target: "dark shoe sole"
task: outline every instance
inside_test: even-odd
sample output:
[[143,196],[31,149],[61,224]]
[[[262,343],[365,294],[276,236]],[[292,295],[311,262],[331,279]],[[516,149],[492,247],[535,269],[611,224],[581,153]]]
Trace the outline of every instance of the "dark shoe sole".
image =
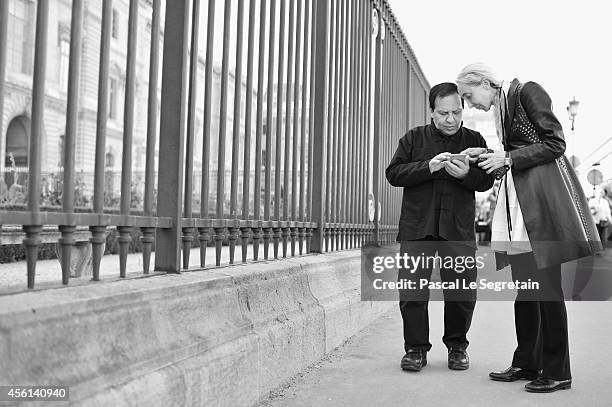
[[532,381],[536,379],[536,377],[512,377],[508,378],[491,376],[490,374],[490,379],[495,381],[506,382],[512,382],[522,380]]
[[467,370],[469,367],[469,365],[457,364],[450,364],[449,362],[448,367],[449,369],[454,370]]
[[417,372],[423,370],[421,369],[427,365],[427,361],[424,361],[422,365],[420,366],[412,364],[406,363],[402,363],[401,365],[401,369],[405,371],[412,371]]
[[489,373],[489,377],[491,380],[503,382],[512,382],[520,380],[526,380],[531,381],[536,380],[537,376],[524,376],[516,377],[518,376],[504,377],[494,376],[490,374]]
[[554,392],[558,390],[566,390],[571,389],[571,383],[565,385],[556,387],[555,388],[539,390],[540,389],[531,389],[526,387],[525,389],[527,392],[538,393],[550,393]]

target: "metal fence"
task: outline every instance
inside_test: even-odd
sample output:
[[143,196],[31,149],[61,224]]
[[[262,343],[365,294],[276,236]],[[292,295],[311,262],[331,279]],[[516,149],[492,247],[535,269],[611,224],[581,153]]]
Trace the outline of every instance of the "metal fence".
[[[404,132],[427,121],[426,98],[429,86],[387,2],[379,0],[180,0],[166,1],[164,14],[161,0],[129,0],[121,170],[119,180],[119,215],[105,210],[105,189],[109,189],[105,152],[109,106],[109,58],[113,16],[113,0],[102,1],[94,169],[91,175],[89,212],[75,211],[75,183],[79,183],[75,162],[75,144],[82,135],[78,129],[80,96],[82,25],[85,0],[73,0],[63,156],[61,212],[41,211],[41,190],[46,169],[41,167],[42,128],[44,120],[49,0],[37,0],[26,202],[23,210],[0,209],[0,224],[21,224],[26,235],[28,287],[33,288],[41,225],[56,225],[61,235],[63,285],[69,282],[70,255],[76,226],[88,226],[91,232],[94,280],[98,280],[106,228],[117,227],[120,250],[120,277],[125,277],[130,233],[135,227],[142,230],[144,273],[149,273],[151,249],[156,251],[154,270],[177,273],[188,267],[193,239],[201,240],[201,267],[206,267],[206,245],[215,242],[215,266],[220,266],[225,241],[229,250],[229,264],[234,264],[237,241],[253,242],[251,254],[242,243],[241,262],[356,248],[369,241],[388,243],[395,239],[402,192],[384,183],[384,170]],[[135,216],[132,197],[134,186],[133,156],[138,15],[145,3],[151,10],[145,170],[139,188],[143,191],[142,214]],[[0,114],[6,94],[8,0],[0,4]],[[221,51],[221,74],[218,98],[214,100],[213,59]],[[203,102],[203,127],[196,135],[197,101]],[[159,67],[161,26],[163,30],[163,62]],[[203,84],[199,83],[199,60],[204,59]],[[199,54],[200,41],[205,41],[205,53]],[[223,26],[219,31],[214,24],[221,19]],[[233,76],[233,98],[228,94]],[[218,113],[218,128],[212,125]]]

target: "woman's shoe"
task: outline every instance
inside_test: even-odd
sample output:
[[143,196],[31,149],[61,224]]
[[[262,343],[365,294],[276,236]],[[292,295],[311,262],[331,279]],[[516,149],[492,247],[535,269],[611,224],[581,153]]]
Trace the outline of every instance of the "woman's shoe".
[[531,392],[542,393],[546,393],[553,392],[559,390],[570,389],[571,387],[572,380],[570,379],[558,381],[553,379],[547,378],[539,378],[525,385],[526,391]]
[[517,367],[512,366],[503,371],[489,373],[489,377],[493,380],[499,381],[510,382],[523,379],[526,380],[537,380],[541,371],[532,370],[524,369]]

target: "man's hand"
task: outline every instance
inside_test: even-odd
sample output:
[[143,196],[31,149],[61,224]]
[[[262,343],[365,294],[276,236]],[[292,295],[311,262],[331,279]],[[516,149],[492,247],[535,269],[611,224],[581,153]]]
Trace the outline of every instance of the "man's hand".
[[451,160],[443,162],[446,169],[447,173],[454,177],[458,179],[464,179],[467,175],[469,171],[469,164],[461,160]]
[[482,147],[471,147],[466,149],[462,151],[461,150],[461,154],[467,154],[468,156],[468,160],[473,163],[477,161],[479,156],[482,154],[486,153],[487,149]]
[[429,161],[429,165],[430,173],[434,174],[433,173],[439,170],[445,166],[445,164],[444,164],[448,158],[450,154],[451,153],[445,152],[439,154],[434,157]]
[[493,153],[483,154],[479,157],[486,159],[478,164],[479,166],[489,174],[496,169],[504,167],[505,159],[505,152],[503,151]]

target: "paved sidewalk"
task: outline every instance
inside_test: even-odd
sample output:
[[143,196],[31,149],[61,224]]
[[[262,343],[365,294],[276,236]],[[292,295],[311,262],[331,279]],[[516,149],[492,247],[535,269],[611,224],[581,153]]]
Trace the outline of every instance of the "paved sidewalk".
[[443,302],[430,303],[430,337],[433,347],[428,356],[428,365],[419,373],[401,371],[400,360],[403,355],[402,325],[399,310],[396,306],[317,365],[292,380],[289,385],[260,405],[268,407],[296,407],[329,406],[338,407],[381,406],[386,407],[403,406],[496,406],[610,406],[612,402],[612,387],[610,383],[610,366],[612,362],[612,347],[607,343],[612,334],[612,303],[607,301],[597,302],[567,302],[570,331],[571,360],[574,388],[549,394],[534,394],[524,391],[525,380],[506,384],[488,380],[488,371],[506,368],[509,364],[515,345],[512,302],[482,302],[477,304],[469,337],[470,341],[469,352],[472,367],[466,371],[452,371],[447,368],[446,350],[441,340]]

